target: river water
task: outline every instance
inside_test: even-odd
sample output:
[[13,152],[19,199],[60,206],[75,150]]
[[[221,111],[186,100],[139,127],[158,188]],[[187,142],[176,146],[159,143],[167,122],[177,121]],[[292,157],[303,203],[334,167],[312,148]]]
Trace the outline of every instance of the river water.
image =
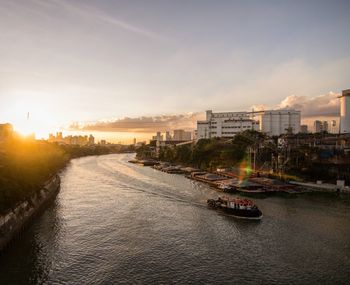
[[271,197],[254,200],[265,215],[261,222],[240,220],[206,208],[206,198],[219,196],[218,192],[204,184],[189,180],[180,175],[172,175],[126,162],[134,156],[130,154],[87,157],[73,160],[63,173],[61,190],[53,204],[41,215],[35,219],[31,225],[0,257],[0,284],[160,284],[178,283],[184,284],[350,284],[350,197],[303,195],[297,197]]

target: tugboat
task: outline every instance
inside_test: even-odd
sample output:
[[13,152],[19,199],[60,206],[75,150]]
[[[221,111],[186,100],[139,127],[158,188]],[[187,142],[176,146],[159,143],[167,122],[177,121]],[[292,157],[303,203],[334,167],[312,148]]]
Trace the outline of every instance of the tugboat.
[[227,197],[219,197],[217,200],[213,199],[207,199],[208,206],[214,209],[221,209],[237,218],[251,219],[258,220],[262,219],[262,212],[258,208],[251,200],[245,199],[241,199],[237,198],[231,199]]

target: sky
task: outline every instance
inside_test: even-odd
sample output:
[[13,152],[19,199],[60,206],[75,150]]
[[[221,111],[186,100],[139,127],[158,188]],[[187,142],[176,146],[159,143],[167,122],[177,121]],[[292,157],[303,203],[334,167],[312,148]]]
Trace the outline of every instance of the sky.
[[149,124],[150,120],[170,122],[167,126],[190,128],[194,118],[201,117],[205,110],[222,111],[241,111],[262,108],[296,107],[302,109],[303,117],[334,114],[338,108],[336,97],[344,89],[350,88],[349,72],[350,60],[350,1],[282,1],[220,1],[192,0],[163,1],[70,0],[0,0],[0,122],[11,122],[21,130],[28,126],[27,114],[30,113],[30,124],[41,136],[61,128],[72,130],[72,126],[87,125],[96,131],[106,122],[119,126],[107,130],[127,133],[131,120],[139,125],[131,130],[137,133],[153,132],[157,125]]

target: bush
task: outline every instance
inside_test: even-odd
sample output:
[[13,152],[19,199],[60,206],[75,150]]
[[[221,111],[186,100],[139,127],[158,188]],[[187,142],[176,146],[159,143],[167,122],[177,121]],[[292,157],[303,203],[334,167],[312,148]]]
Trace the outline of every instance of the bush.
[[16,138],[0,146],[2,151],[0,155],[0,212],[3,212],[10,208],[15,206],[19,202],[29,198],[36,191],[42,188],[43,184],[61,168],[65,165],[69,158],[65,152],[56,145],[43,142],[30,141]]

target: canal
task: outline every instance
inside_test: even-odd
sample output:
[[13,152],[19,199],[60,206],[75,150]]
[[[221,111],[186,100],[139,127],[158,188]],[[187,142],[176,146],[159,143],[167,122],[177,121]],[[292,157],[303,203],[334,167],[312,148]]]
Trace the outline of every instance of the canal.
[[24,231],[0,257],[0,284],[147,284],[189,284],[350,284],[350,197],[306,195],[253,199],[265,215],[261,222],[240,220],[206,208],[206,199],[218,197],[219,193],[204,184],[189,180],[180,175],[171,175],[127,162],[134,154],[113,155],[88,157],[73,160],[62,174],[62,186],[55,202]]

